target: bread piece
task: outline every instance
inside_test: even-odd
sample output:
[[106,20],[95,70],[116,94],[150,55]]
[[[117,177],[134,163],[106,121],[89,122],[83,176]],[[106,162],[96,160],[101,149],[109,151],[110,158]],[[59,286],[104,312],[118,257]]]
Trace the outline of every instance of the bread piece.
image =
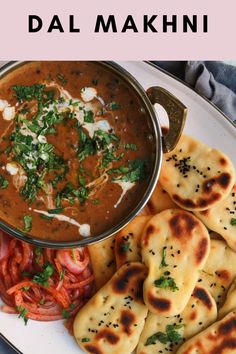
[[143,281],[146,276],[146,267],[141,263],[128,263],[121,267],[108,283],[93,296],[84,307],[80,310],[75,319],[73,328],[75,338],[80,346],[86,353],[107,354],[129,354],[134,350],[138,342],[147,314],[147,309],[143,302],[142,289],[143,285]]
[[201,142],[189,136],[183,135],[174,150],[164,155],[162,168],[159,181],[163,187],[168,193],[176,204],[185,209],[190,210],[204,210],[218,204],[228,196],[234,184],[235,178],[234,166],[228,157],[220,151],[216,150]]
[[204,286],[211,294],[214,298],[216,302],[218,307],[220,307],[224,301],[227,292],[233,280],[236,276],[236,253],[231,250],[224,241],[218,240],[211,240],[210,253],[205,265],[202,270],[199,274],[199,279],[198,283]]
[[113,236],[94,244],[88,246],[90,257],[95,278],[96,289],[98,290],[113,276],[116,271],[116,266],[114,250],[115,236]]
[[176,208],[177,206],[172,200],[168,194],[163,188],[159,182],[158,182],[147,204],[147,208],[149,209],[149,214],[153,215],[158,213],[164,210],[172,208]]
[[220,320],[222,318],[230,312],[234,310],[236,310],[236,277],[228,290],[226,299],[222,307],[219,311],[219,316]]
[[[137,354],[149,354],[158,353],[169,354],[170,352],[174,354],[183,341],[190,338],[204,329],[214,322],[217,317],[217,309],[215,301],[207,290],[201,286],[197,285],[194,290],[192,295],[187,305],[181,314],[174,317],[163,318],[149,312],[140,339],[137,349]],[[177,332],[177,337],[173,338],[168,336],[168,328]],[[157,334],[160,332],[165,334],[164,338]],[[156,333],[156,340],[152,341],[155,337]],[[148,344],[152,342],[156,344]]]
[[192,214],[182,210],[174,209],[169,209],[158,214],[150,219],[144,229],[142,240],[142,257],[143,261],[148,268],[148,276],[144,283],[144,301],[151,312],[167,317],[176,315],[182,312],[190,298],[199,276],[199,270],[203,268],[209,253],[210,245],[210,240],[208,232],[204,225]]
[[230,247],[236,252],[236,184],[234,184],[233,188],[228,196],[221,203],[214,206],[207,210],[198,212],[195,213],[197,217],[201,219],[205,225],[209,228],[222,236]]
[[117,269],[121,267],[125,263],[129,261],[141,261],[141,248],[140,241],[143,230],[146,223],[150,220],[151,216],[137,216],[125,227],[116,235],[115,240],[115,254]]
[[213,324],[202,332],[198,334],[189,340],[181,346],[177,352],[177,354],[232,354],[236,353],[236,311],[233,311],[221,320]]

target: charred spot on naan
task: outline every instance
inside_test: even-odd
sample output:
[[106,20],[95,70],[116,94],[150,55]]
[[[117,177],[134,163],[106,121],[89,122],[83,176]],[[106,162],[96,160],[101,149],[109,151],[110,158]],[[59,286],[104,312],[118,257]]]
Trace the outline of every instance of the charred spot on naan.
[[133,294],[135,300],[138,301],[142,301],[142,290],[143,282],[145,278],[147,273],[145,272],[144,271],[143,265],[134,264],[130,265],[128,262],[123,272],[121,272],[119,276],[114,279],[112,283],[112,287],[115,294],[123,294],[127,292],[127,291],[131,291]]
[[96,335],[95,339],[97,339],[98,340],[103,338],[107,340],[106,341],[112,345],[116,344],[120,339],[119,336],[116,335],[112,329],[109,329],[107,328],[102,330]]
[[103,354],[103,352],[95,345],[88,344],[84,345],[84,347],[88,353],[95,354]]
[[218,177],[209,179],[204,182],[202,187],[204,192],[208,194],[211,193],[212,193],[213,188],[217,183],[221,188],[226,189],[230,185],[232,178],[232,176],[228,173],[221,173]]
[[196,286],[193,292],[192,296],[197,299],[198,299],[209,309],[210,309],[214,306],[213,305],[211,298],[210,298],[208,293],[204,288]]
[[147,246],[148,245],[149,239],[152,235],[153,233],[157,231],[158,233],[159,229],[155,229],[157,228],[152,224],[150,224],[145,231],[144,236],[143,234],[142,241],[145,246]]
[[171,301],[165,298],[160,298],[156,296],[155,297],[152,293],[148,293],[147,296],[147,298],[149,302],[152,306],[152,307],[156,309],[160,312],[165,312],[170,310],[172,306],[171,303]]
[[180,212],[176,214],[171,218],[169,222],[172,233],[173,231],[173,236],[179,239],[179,238],[183,238],[187,237],[187,238],[191,237],[193,229],[198,225],[196,218],[192,217],[191,214],[188,214],[184,212],[180,211]]
[[191,209],[205,208],[206,209],[216,202],[216,201],[220,200],[221,196],[219,193],[213,193],[207,198],[198,198],[196,202],[195,203],[192,199],[186,198],[188,199],[182,198],[179,195],[175,194],[173,196],[174,201],[176,202],[184,208]]

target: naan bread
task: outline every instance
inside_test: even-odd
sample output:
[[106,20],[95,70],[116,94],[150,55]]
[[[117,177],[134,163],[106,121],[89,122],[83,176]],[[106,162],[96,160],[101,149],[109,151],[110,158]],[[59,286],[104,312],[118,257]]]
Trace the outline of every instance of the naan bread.
[[224,301],[227,291],[236,275],[236,253],[229,248],[224,241],[218,240],[211,240],[210,253],[205,265],[202,270],[199,274],[199,278],[198,283],[204,286],[211,294],[214,298],[219,308]]
[[201,219],[206,226],[212,230],[216,232],[222,236],[230,247],[236,252],[236,184],[234,184],[233,188],[228,196],[221,203],[214,206],[209,209],[204,211],[196,212],[196,216]]
[[[197,284],[187,305],[181,314],[173,317],[166,318],[153,314],[149,311],[140,339],[137,349],[137,354],[148,354],[159,353],[168,354],[169,352],[174,353],[184,340],[188,339],[205,329],[217,319],[217,309],[215,301],[207,290]],[[155,344],[145,345],[152,341],[150,337],[159,332],[166,334],[168,333],[167,326],[174,326],[172,327],[180,336],[179,341],[175,342],[170,338],[165,338],[168,342],[155,340]]]
[[225,301],[222,307],[219,311],[219,316],[220,320],[222,318],[230,312],[234,310],[236,310],[236,280],[235,278],[229,289],[227,293],[227,296]]
[[174,150],[164,155],[160,178],[160,182],[163,187],[168,193],[176,204],[185,209],[190,210],[205,210],[219,203],[228,196],[233,186],[235,179],[235,174],[233,164],[227,156],[221,152],[189,136],[183,135]]
[[168,194],[163,188],[159,182],[158,182],[148,202],[146,207],[149,209],[149,214],[151,214],[153,215],[158,213],[164,210],[172,208],[176,208],[177,206],[172,200]]
[[88,246],[90,257],[95,278],[96,289],[98,290],[113,276],[116,271],[116,266],[114,250],[115,236],[113,236],[105,240]]
[[145,227],[142,238],[142,259],[148,269],[148,275],[144,283],[144,300],[149,310],[155,314],[167,317],[176,315],[182,312],[190,298],[199,276],[199,270],[203,268],[209,253],[210,245],[210,240],[208,232],[204,225],[192,214],[182,210],[174,209],[169,209],[158,214],[151,218]]
[[79,345],[86,353],[99,354],[119,354],[124,353],[129,354],[134,350],[138,342],[147,314],[147,309],[143,302],[142,292],[143,282],[146,276],[146,267],[142,264],[137,262],[135,263],[128,263],[118,270],[109,282],[92,297],[78,313],[75,319],[73,328],[75,337]]
[[125,227],[116,235],[115,240],[115,254],[117,269],[121,267],[124,263],[134,261],[141,261],[141,248],[140,241],[144,227],[148,221],[152,216],[137,216]]
[[222,320],[215,323],[194,337],[189,340],[178,349],[177,354],[231,354],[236,353],[236,311],[231,312],[225,317]]

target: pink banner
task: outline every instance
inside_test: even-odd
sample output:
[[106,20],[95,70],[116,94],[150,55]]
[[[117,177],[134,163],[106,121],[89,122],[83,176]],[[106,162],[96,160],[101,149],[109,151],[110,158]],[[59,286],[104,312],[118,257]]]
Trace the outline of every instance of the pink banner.
[[0,60],[17,59],[97,59],[135,60],[154,59],[164,60],[169,59],[222,59],[227,60],[236,58],[236,47],[234,43],[236,5],[235,0],[227,0],[223,2],[212,0],[200,0],[196,1],[188,0],[165,0],[161,1],[153,0],[144,1],[137,0],[119,1],[105,0],[93,1],[89,0],[85,1],[71,0],[66,1],[52,0],[34,1],[30,0],[12,1],[7,0],[1,5],[0,20],[1,47]]

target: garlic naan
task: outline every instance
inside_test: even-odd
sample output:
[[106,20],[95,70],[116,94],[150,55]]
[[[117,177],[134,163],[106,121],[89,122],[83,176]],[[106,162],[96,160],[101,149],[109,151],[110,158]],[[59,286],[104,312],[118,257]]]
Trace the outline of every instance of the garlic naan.
[[147,314],[147,309],[143,302],[142,290],[143,288],[143,282],[146,276],[146,267],[141,263],[136,262],[123,265],[106,285],[97,292],[83,307],[78,313],[75,319],[73,328],[75,337],[79,345],[86,353],[97,354],[119,354],[123,353],[130,354],[135,348],[138,342]]
[[137,354],[147,354],[160,353],[167,354],[170,352],[174,354],[183,341],[190,338],[204,329],[214,322],[217,317],[217,309],[215,301],[207,290],[197,284],[187,305],[181,314],[168,318],[159,316],[149,312],[140,339],[137,349]]
[[220,151],[212,148],[205,144],[189,136],[183,135],[174,150],[164,155],[160,178],[160,182],[163,187],[168,193],[176,204],[185,209],[190,210],[205,210],[219,203],[228,196],[234,184],[235,178],[234,166],[228,157]]
[[208,232],[206,228],[201,221],[191,214],[185,211],[176,209],[168,209],[152,217],[145,227],[142,238],[142,259],[148,270],[148,275],[144,283],[144,300],[149,310],[155,314],[167,317],[176,315],[182,312],[190,298],[199,276],[199,270],[203,268],[209,253],[210,245],[210,240]]

